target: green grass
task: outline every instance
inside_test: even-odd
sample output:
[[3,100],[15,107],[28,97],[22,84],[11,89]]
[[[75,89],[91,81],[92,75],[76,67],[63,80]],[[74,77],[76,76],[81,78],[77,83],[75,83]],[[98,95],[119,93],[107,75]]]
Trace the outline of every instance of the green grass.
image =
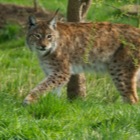
[[[62,92],[62,97],[58,98],[50,93],[45,98],[41,99],[38,103],[31,106],[25,107],[22,106],[22,102],[24,98],[30,90],[32,88],[43,79],[44,75],[39,66],[36,56],[29,51],[25,46],[25,36],[21,34],[21,29],[18,25],[12,24],[7,24],[4,29],[0,30],[0,77],[1,81],[0,86],[0,140],[140,140],[140,111],[139,104],[132,106],[131,105],[122,103],[121,98],[114,86],[108,74],[86,74],[87,80],[87,96],[84,100],[78,99],[74,100],[71,104],[66,98],[66,89],[64,88]],[[93,3],[88,15],[88,20],[99,21],[104,21],[119,22],[136,25],[136,21],[126,17],[120,17],[117,12],[103,4],[103,5]],[[66,1],[52,0],[50,2],[43,0],[39,4],[54,11],[58,7],[60,7],[65,16],[66,7]],[[16,0],[0,0],[0,3],[8,3],[8,2],[22,5],[31,5],[31,2]],[[125,3],[121,2],[108,0],[108,4],[116,6],[120,6]],[[124,1],[128,4],[130,2]]]

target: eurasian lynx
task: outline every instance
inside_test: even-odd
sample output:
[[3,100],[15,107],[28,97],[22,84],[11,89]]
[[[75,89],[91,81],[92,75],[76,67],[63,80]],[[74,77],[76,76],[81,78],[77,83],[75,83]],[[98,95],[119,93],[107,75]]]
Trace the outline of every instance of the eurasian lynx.
[[35,17],[29,17],[29,29],[27,35],[27,43],[30,49],[31,50],[36,52],[38,56],[41,66],[47,76],[48,77],[44,80],[33,89],[30,92],[27,96],[24,101],[25,104],[29,104],[37,100],[41,95],[45,95],[45,91],[46,92],[55,88],[58,88],[64,85],[68,82],[71,75],[79,73],[85,71],[92,71],[107,70],[111,76],[117,88],[121,94],[124,100],[132,104],[138,102],[138,98],[136,88],[136,79],[140,64],[140,30],[134,27],[128,25],[120,24],[112,24],[107,22],[87,23],[62,23],[56,21],[56,15],[49,21],[42,20],[40,21],[36,21]]

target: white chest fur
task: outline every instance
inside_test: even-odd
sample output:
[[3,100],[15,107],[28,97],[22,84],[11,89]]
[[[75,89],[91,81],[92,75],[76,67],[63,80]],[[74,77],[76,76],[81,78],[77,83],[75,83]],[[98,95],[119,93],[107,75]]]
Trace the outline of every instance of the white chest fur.
[[48,64],[44,62],[40,62],[41,67],[45,74],[48,75],[52,74],[52,70]]

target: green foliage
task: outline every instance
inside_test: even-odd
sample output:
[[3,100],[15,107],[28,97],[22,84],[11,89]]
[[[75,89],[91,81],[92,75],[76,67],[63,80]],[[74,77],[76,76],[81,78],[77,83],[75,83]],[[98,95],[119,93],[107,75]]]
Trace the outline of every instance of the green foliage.
[[[140,138],[140,118],[139,120],[140,112],[139,105],[132,106],[122,103],[119,94],[113,85],[110,77],[106,74],[98,73],[100,74],[86,74],[87,80],[87,96],[85,100],[77,99],[70,103],[66,98],[66,91],[64,88],[62,92],[62,97],[58,98],[50,93],[46,97],[41,99],[38,103],[31,106],[23,107],[22,105],[22,101],[31,88],[32,88],[43,79],[44,75],[40,68],[37,60],[34,54],[31,53],[25,46],[25,37],[20,35],[21,28],[18,25],[8,24],[0,31],[0,77],[1,81],[0,88],[0,140],[139,140]],[[125,4],[135,2],[131,0],[107,0],[109,1],[101,0],[95,0],[92,5],[88,15],[88,20],[99,21],[103,21],[120,22],[135,25],[136,20],[120,15],[114,9],[104,4],[107,3],[116,7]],[[45,1],[47,0],[39,0],[40,5],[55,11],[59,6],[62,12],[66,13],[66,0],[61,1],[57,0]],[[1,3],[14,3],[28,5],[32,5],[31,1],[15,0],[0,0]]]
[[19,37],[19,35],[21,31],[21,27],[16,24],[12,24],[8,23],[10,24],[6,24],[3,29],[0,29],[0,43],[4,41],[8,41],[14,39],[18,39]]
[[109,1],[103,0],[95,0],[92,5],[89,11],[89,13],[87,17],[89,20],[93,19],[91,20],[98,21],[107,21],[115,23],[120,23],[129,24],[135,26],[137,26],[137,22],[138,22],[136,18],[132,18],[131,16],[129,17],[125,16],[124,14],[120,12],[119,8],[122,6],[123,6],[127,4],[136,4],[136,0],[135,1],[133,0],[132,1],[128,0],[107,0]]

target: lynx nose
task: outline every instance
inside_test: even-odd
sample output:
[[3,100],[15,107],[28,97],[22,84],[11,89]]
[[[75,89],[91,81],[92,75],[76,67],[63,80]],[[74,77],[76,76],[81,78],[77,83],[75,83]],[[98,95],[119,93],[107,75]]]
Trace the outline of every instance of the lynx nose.
[[37,49],[43,51],[47,50],[45,48],[47,47],[44,45],[40,45],[40,46],[35,49]]
[[45,45],[41,45],[42,48],[45,48],[47,46]]
[[41,46],[41,50],[45,50],[46,46],[47,45],[42,44]]

